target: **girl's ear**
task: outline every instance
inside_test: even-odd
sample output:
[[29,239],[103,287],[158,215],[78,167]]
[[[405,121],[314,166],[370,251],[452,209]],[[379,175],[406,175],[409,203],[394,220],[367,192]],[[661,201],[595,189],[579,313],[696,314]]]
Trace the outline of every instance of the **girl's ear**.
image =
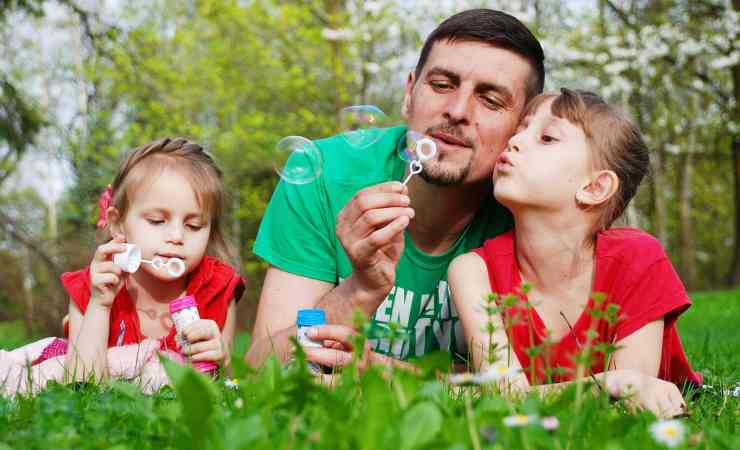
[[605,203],[618,191],[619,185],[619,179],[613,171],[609,170],[602,170],[595,173],[589,182],[581,187],[576,193],[575,199],[577,204],[586,208],[596,207]]
[[111,236],[114,239],[119,236],[125,237],[125,234],[119,211],[114,207],[109,207],[106,212],[106,219]]

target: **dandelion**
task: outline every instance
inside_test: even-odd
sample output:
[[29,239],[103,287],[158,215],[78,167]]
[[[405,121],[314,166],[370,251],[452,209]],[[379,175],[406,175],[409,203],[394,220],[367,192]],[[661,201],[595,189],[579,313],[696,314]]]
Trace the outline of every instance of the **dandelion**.
[[686,431],[685,426],[678,420],[669,420],[659,421],[652,424],[649,429],[654,439],[658,442],[672,448],[678,446],[683,441]]
[[526,426],[533,423],[537,421],[537,415],[524,415],[518,414],[516,415],[508,416],[503,419],[504,425],[511,428],[516,427],[521,427]]
[[234,406],[236,409],[240,409],[244,406],[244,402],[242,398],[237,398],[234,402]]
[[224,385],[229,388],[235,390],[239,388],[239,380],[237,379],[227,379],[224,381]]
[[559,428],[559,421],[557,417],[552,416],[548,416],[543,418],[542,417],[541,423],[542,427],[546,430],[551,431],[553,431]]

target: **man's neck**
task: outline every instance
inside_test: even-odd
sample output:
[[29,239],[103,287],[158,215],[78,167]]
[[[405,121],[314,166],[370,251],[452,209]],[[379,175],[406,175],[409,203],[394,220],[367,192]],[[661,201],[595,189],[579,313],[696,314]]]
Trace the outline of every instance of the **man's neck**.
[[591,237],[591,226],[585,223],[581,223],[571,215],[558,215],[551,212],[544,213],[538,212],[518,213],[514,212],[515,228],[515,251],[522,275],[526,281],[537,287],[542,293],[570,288],[575,283],[589,283],[592,277],[594,264],[594,243]]
[[487,195],[492,195],[492,189],[490,183],[484,182],[474,185],[466,184],[455,186],[440,187],[430,184],[417,176],[409,182],[409,195],[411,199],[411,207],[415,210],[415,215],[408,228],[408,232],[415,245],[424,252],[431,254],[441,254],[448,250],[454,243],[472,220],[480,208]]

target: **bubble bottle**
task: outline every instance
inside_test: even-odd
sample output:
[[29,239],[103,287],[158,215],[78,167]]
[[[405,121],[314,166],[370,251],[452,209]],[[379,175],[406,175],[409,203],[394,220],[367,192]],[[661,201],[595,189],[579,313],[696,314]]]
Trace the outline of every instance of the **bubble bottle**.
[[[169,308],[176,331],[175,339],[180,349],[191,344],[182,335],[182,331],[191,323],[200,319],[196,301],[194,296],[188,295],[169,302]],[[196,361],[191,364],[195,369],[202,373],[212,376],[216,375],[218,368],[218,364],[208,361]]]
[[[314,326],[324,325],[326,322],[324,309],[301,309],[298,310],[296,323],[297,331],[296,337],[300,345],[304,347],[319,348],[323,347],[322,343],[312,340],[307,334],[308,330]],[[315,373],[322,373],[323,371],[321,366],[311,362],[307,362],[308,369]]]

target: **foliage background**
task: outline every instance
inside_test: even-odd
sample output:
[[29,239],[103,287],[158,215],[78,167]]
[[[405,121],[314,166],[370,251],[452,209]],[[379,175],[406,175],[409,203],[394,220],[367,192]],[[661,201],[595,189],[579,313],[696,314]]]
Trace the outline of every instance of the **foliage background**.
[[435,24],[455,11],[480,6],[506,9],[527,23],[542,41],[547,57],[547,89],[567,86],[591,89],[621,105],[635,117],[648,137],[652,152],[652,172],[624,219],[659,236],[689,289],[708,289],[740,282],[736,235],[738,154],[740,150],[740,97],[739,0],[668,1],[664,0],[602,0],[485,2],[465,1],[428,2],[414,1],[311,0],[87,1],[1,0],[0,9],[0,320],[24,320],[27,334],[59,333],[67,302],[57,280],[60,273],[87,265],[95,247],[96,198],[109,182],[121,152],[162,136],[185,136],[208,145],[225,171],[230,194],[227,230],[250,286],[240,306],[240,328],[250,328],[265,267],[250,251],[259,223],[277,178],[271,166],[277,140],[289,134],[317,138],[339,132],[338,110],[352,104],[377,104],[397,122],[406,74],[413,69],[423,40]]

